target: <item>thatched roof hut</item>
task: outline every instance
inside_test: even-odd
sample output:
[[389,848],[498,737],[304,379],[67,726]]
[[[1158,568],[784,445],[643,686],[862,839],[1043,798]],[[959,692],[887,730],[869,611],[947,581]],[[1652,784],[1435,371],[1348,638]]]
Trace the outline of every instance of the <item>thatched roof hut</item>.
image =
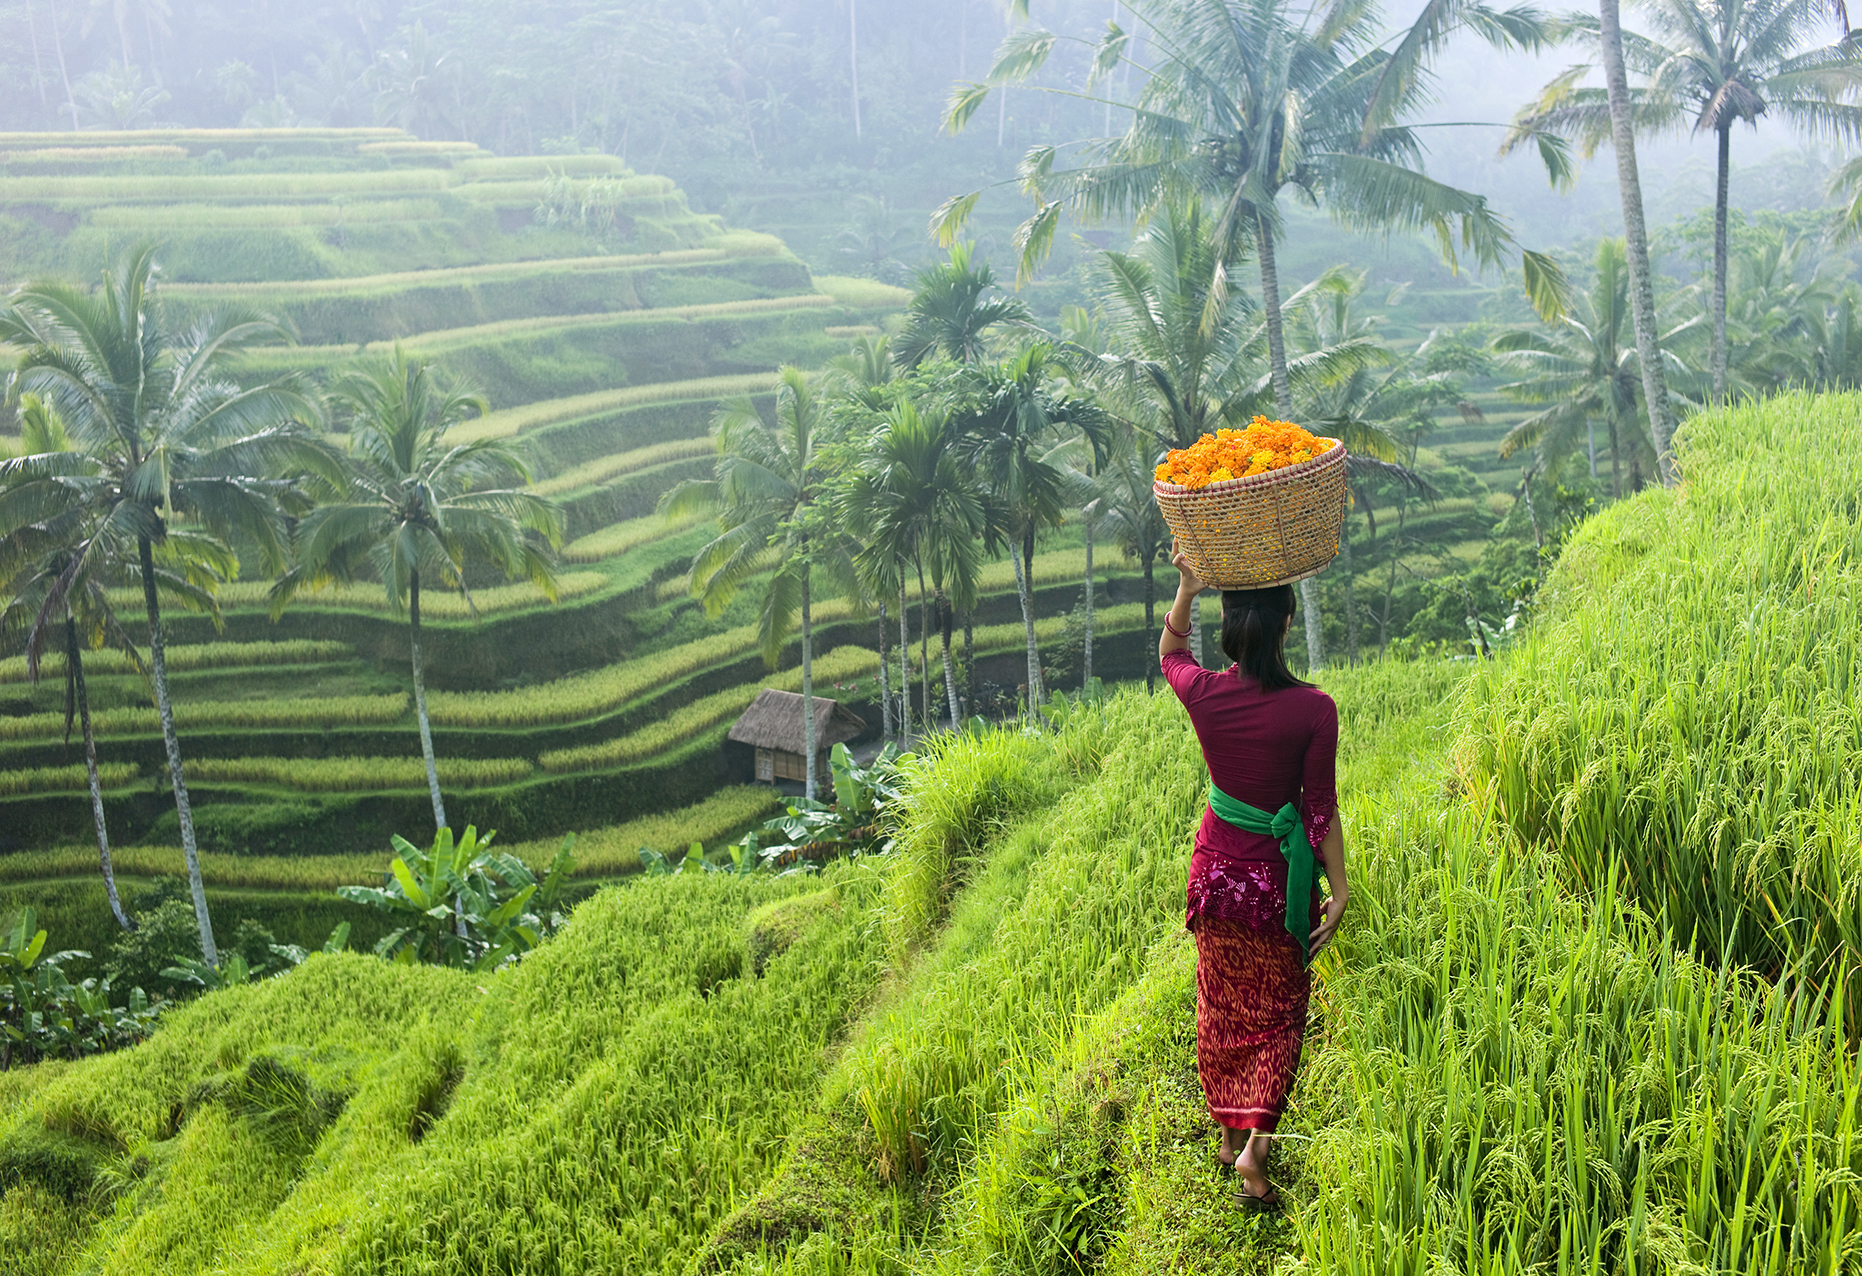
[[[801,694],[766,688],[730,729],[729,740],[752,746],[756,752],[756,779],[764,781],[803,778],[804,772],[805,737]],[[815,695],[813,699],[818,767],[825,768],[825,753],[835,745],[858,737],[866,731],[866,721],[835,701]]]

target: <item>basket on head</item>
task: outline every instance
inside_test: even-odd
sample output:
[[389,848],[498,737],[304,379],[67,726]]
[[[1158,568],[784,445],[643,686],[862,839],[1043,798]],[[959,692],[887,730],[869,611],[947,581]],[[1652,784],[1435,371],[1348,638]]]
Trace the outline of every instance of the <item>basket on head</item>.
[[1338,554],[1347,498],[1345,452],[1343,441],[1328,439],[1329,449],[1311,460],[1258,475],[1212,483],[1193,489],[1160,480],[1154,482],[1154,494],[1162,515],[1199,578],[1217,589],[1254,589],[1295,582],[1318,573]]

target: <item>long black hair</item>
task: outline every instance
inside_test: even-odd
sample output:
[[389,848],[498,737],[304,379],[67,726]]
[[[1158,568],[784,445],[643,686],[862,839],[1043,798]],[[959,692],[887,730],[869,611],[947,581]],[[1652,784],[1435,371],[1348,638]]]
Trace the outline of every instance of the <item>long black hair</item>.
[[1288,622],[1298,609],[1295,591],[1289,584],[1262,589],[1222,591],[1223,617],[1220,640],[1222,649],[1239,668],[1240,672],[1257,680],[1266,691],[1314,685],[1295,676],[1285,662],[1283,646]]

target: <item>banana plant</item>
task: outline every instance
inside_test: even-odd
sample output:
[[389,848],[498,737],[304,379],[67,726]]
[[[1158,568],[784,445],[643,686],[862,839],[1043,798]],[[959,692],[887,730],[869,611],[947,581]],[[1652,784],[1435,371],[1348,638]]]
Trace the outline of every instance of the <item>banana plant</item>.
[[480,971],[495,969],[537,945],[565,920],[558,905],[573,864],[574,834],[566,836],[541,883],[522,860],[490,849],[496,830],[480,836],[470,824],[456,842],[450,829],[440,828],[431,847],[423,850],[396,835],[392,840],[395,851],[382,887],[346,886],[338,888],[338,896],[392,915],[405,923],[384,937],[375,947],[376,954],[403,964],[440,964]]
[[0,1030],[0,1071],[12,1064],[60,1054],[74,1058],[124,1044],[146,1035],[162,1003],[151,1004],[141,989],[132,989],[127,1006],[112,1006],[108,979],[88,979],[74,984],[61,969],[68,961],[88,959],[89,953],[77,950],[46,953],[47,931],[36,927],[36,912],[27,907],[8,930],[0,933]]
[[753,858],[766,867],[810,866],[842,854],[856,854],[876,848],[885,850],[883,813],[902,798],[899,767],[914,755],[900,752],[889,742],[868,766],[858,766],[844,744],[836,744],[829,756],[836,800],[833,806],[803,798],[749,834],[733,850],[734,861]]

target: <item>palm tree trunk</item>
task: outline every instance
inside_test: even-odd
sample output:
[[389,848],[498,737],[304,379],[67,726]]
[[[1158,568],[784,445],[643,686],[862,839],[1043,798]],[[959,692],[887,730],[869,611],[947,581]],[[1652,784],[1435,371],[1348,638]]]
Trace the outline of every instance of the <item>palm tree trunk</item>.
[[812,658],[810,572],[805,562],[802,568],[801,619],[803,723],[805,754],[805,797],[815,801],[817,790],[817,760],[815,718],[812,691]]
[[1621,35],[1618,0],[1600,0],[1600,44],[1602,50],[1631,281],[1632,310],[1641,375],[1659,473],[1664,484],[1672,482],[1673,470],[1670,443],[1672,432],[1664,371],[1660,362],[1650,263]]
[[929,604],[921,558],[916,564],[920,588],[920,606],[921,672],[923,688],[922,717],[927,733],[935,729],[935,717],[931,688],[928,641],[930,623]]
[[1092,523],[1090,519],[1084,522],[1085,554],[1085,595],[1084,599],[1085,617],[1082,676],[1082,693],[1086,691],[1092,680],[1093,612],[1094,604],[1094,581],[1092,557],[1093,542]]
[[[436,825],[436,834],[449,828],[439,785],[424,688],[424,671],[419,640],[420,613],[419,609],[420,587],[418,570],[410,571],[410,641],[417,720]],[[455,893],[454,924],[455,934],[463,940],[467,934],[463,892]]]
[[[1257,245],[1264,317],[1268,340],[1271,375],[1277,414],[1289,421],[1293,413],[1272,227],[1265,214],[1257,214]],[[1316,581],[1309,577],[1299,583],[1307,644],[1309,672],[1323,668],[1324,655],[1319,606],[1320,600]]]
[[1716,129],[1718,142],[1714,231],[1714,269],[1712,293],[1713,323],[1711,359],[1712,394],[1714,405],[1724,405],[1727,395],[1726,297],[1728,262],[1727,230],[1730,157],[1730,120]]
[[966,611],[963,620],[963,665],[965,673],[964,706],[967,713],[974,713],[977,703],[975,681],[975,669],[973,651],[973,611]]
[[420,626],[420,579],[416,570],[410,573],[410,641],[414,690],[419,730],[436,827],[436,831],[449,827],[439,785],[424,686],[424,672],[419,638]]
[[943,591],[938,589],[936,599],[942,645],[942,661],[946,686],[947,698],[953,729],[962,721],[951,648],[953,621],[952,609]]
[[908,746],[911,738],[911,692],[908,663],[909,657],[908,615],[905,577],[901,569],[899,600],[900,668],[900,733],[902,743]]
[[1200,594],[1193,603],[1189,613],[1189,622],[1190,632],[1188,638],[1189,649],[1193,658],[1199,666],[1205,666],[1203,658],[1203,631],[1200,621]]
[[884,739],[890,741],[894,736],[894,717],[889,682],[887,630],[886,626],[887,612],[886,605],[882,600],[878,606],[878,628],[879,638],[878,649],[880,658],[879,677]]
[[1349,665],[1355,666],[1358,661],[1359,640],[1358,619],[1355,607],[1354,573],[1350,537],[1350,521],[1348,512],[1341,529],[1340,544],[1340,557],[1343,585],[1346,626],[1346,660]]
[[1024,562],[1021,545],[1012,542],[1009,547],[1016,578],[1018,597],[1023,617],[1026,642],[1029,709],[1031,713],[1040,702],[1040,683],[1037,642],[1032,612],[1033,603],[1027,566]]
[[[1155,553],[1145,557],[1143,566],[1145,621],[1147,634],[1155,632],[1156,627],[1155,608],[1155,582],[1154,573]],[[1158,665],[1156,660],[1147,660],[1146,683],[1147,694],[1154,694]]]
[[1257,246],[1262,293],[1263,312],[1269,347],[1271,379],[1275,398],[1276,410],[1283,419],[1290,419],[1293,411],[1285,347],[1283,323],[1277,273],[1277,264],[1271,224],[1264,214],[1256,214]]
[[189,798],[184,778],[181,754],[174,724],[165,671],[165,643],[157,595],[151,540],[141,536],[138,546],[144,598],[150,629],[150,666],[175,801],[186,866],[204,961],[210,966],[218,966],[218,956],[201,873]]
[[75,619],[67,612],[66,633],[68,672],[81,729],[94,820],[100,857],[100,865],[110,909],[118,924],[127,932],[135,929],[123,911],[114,877],[101,789],[94,737]]
[[49,103],[45,90],[45,79],[43,71],[41,53],[36,34],[36,0],[25,5],[30,42],[33,55],[34,83],[37,90],[42,110],[48,108]]
[[80,129],[79,114],[76,106],[63,48],[58,5],[52,5],[50,17],[55,49],[61,75],[61,81],[66,94],[67,106],[71,116],[71,127],[74,132]]
[[852,88],[852,106],[856,140],[860,140],[862,136],[862,124],[860,110],[860,96],[857,49],[857,0],[848,0],[849,16],[851,80]]

